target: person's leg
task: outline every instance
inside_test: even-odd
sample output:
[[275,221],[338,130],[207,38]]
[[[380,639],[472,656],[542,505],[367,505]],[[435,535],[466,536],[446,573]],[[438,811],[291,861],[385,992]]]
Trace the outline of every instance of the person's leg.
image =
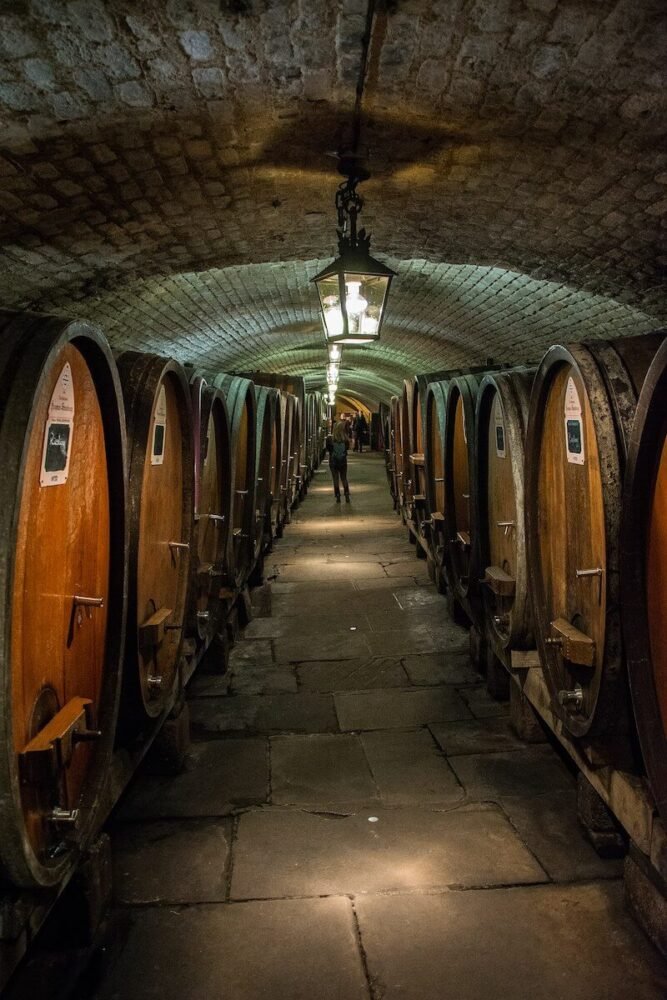
[[332,466],[331,468],[335,497],[340,500],[340,473],[338,469]]
[[349,486],[347,478],[347,466],[346,464],[340,473],[340,477],[342,481],[345,497],[349,503]]

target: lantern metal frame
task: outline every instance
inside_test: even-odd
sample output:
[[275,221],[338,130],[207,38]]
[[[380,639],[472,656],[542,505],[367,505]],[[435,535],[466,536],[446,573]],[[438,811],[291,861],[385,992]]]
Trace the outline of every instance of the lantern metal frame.
[[[364,203],[357,191],[357,184],[371,176],[356,157],[352,156],[339,162],[339,171],[348,177],[338,188],[335,201],[338,217],[338,257],[311,279],[317,286],[326,344],[366,344],[379,341],[391,283],[396,272],[370,255],[370,235],[363,229],[357,231],[357,219]],[[353,295],[365,303],[364,314],[369,304],[360,291],[366,282],[365,294],[372,290],[380,293],[380,300],[371,307],[378,312],[377,317],[365,317],[377,323],[375,330],[363,329],[363,318],[359,322],[359,330],[351,329],[348,302]],[[333,332],[326,313],[336,313],[337,324],[340,312],[340,333]],[[351,294],[347,285],[357,284],[356,277],[360,288]],[[335,304],[325,305],[325,299],[333,299]]]

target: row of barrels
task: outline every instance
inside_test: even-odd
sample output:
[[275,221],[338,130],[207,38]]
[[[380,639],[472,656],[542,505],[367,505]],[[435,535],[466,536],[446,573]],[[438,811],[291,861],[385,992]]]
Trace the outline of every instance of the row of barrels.
[[263,557],[287,521],[320,458],[318,436],[322,421],[322,400],[290,379],[290,391],[243,377],[193,371],[166,357],[130,352],[114,357],[102,333],[88,324],[26,314],[0,313],[0,446],[4,471],[0,481],[0,882],[27,887],[58,885],[96,830],[113,749],[142,743],[180,690],[183,641],[187,635],[201,652],[225,627],[226,618],[242,587],[261,577]]
[[388,466],[394,500],[414,538],[419,534],[439,589],[450,594],[450,605],[470,620],[496,657],[509,666],[512,651],[537,649],[554,710],[569,735],[590,749],[595,759],[626,767],[637,766],[636,735],[659,813],[667,819],[667,343],[664,330],[638,337],[550,347],[538,367],[467,373],[437,373],[406,380],[402,397],[391,400]]

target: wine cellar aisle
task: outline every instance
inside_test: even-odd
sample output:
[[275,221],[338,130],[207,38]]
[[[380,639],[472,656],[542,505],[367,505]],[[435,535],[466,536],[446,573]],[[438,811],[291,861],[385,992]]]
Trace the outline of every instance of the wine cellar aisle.
[[494,700],[470,662],[468,632],[450,620],[426,566],[388,500],[383,458],[350,455],[351,504],[335,504],[327,464],[319,468],[285,536],[266,559],[267,584],[254,592],[253,618],[232,649],[227,673],[196,673],[187,694],[193,740],[180,774],[138,773],[111,821],[115,900],[106,934],[79,990],[80,1000],[175,1000],[193,996],[348,1000],[400,995],[411,1000],[439,1000],[446,988],[460,1000],[485,996],[652,999],[665,996],[666,968],[623,906],[623,862],[599,857],[578,826],[576,773],[536,719],[518,718],[508,701]]

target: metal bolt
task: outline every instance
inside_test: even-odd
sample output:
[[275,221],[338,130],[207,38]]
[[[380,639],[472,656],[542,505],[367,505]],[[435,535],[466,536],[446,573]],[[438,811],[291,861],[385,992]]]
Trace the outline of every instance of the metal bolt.
[[73,826],[78,822],[79,810],[75,809],[69,810],[56,806],[46,817],[49,822],[56,825],[64,825]]
[[573,690],[563,690],[559,691],[558,696],[559,703],[564,707],[568,707],[575,711],[579,711],[583,706],[584,697],[583,696],[583,691],[580,685],[576,685]]

